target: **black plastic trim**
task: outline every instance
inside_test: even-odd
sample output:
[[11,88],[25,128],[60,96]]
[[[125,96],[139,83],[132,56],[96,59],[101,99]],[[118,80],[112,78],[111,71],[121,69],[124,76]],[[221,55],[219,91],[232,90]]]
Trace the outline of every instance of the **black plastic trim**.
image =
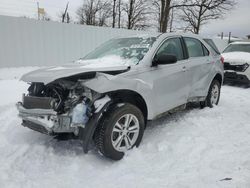
[[91,142],[96,129],[102,117],[104,112],[113,104],[113,101],[109,101],[109,102],[105,104],[103,108],[97,113],[93,114],[93,115],[86,125],[85,124],[85,128],[79,128],[80,132],[79,133],[79,137],[82,142],[83,140],[83,147],[84,153],[88,153],[89,147],[90,142]]
[[237,74],[236,72],[225,72],[224,75],[224,81],[225,83],[230,82],[235,82],[247,84],[250,84],[250,81],[246,75]]
[[224,70],[231,70],[239,72],[244,72],[249,68],[249,64],[247,63],[239,65],[232,65],[229,63],[225,62],[224,65]]
[[27,120],[23,120],[22,124],[23,126],[28,128],[34,131],[40,132],[40,133],[52,136],[55,135],[54,133],[49,131],[44,127],[40,125]]
[[189,56],[186,44],[183,37],[181,36],[180,38],[183,52],[184,58],[184,59],[188,59],[189,57]]

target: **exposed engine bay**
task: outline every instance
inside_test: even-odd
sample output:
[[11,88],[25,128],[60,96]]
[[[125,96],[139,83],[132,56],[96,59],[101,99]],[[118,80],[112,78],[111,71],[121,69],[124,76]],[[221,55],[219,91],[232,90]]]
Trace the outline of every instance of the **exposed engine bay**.
[[[42,133],[52,135],[63,133],[73,133],[78,137],[83,128],[85,132],[88,124],[93,124],[93,128],[98,123],[91,121],[94,119],[98,119],[102,114],[103,107],[107,105],[111,99],[106,93],[109,91],[97,92],[85,85],[92,80],[98,80],[98,76],[102,75],[109,76],[113,76],[130,71],[130,66],[122,64],[117,64],[106,67],[91,66],[94,62],[72,64],[59,67],[50,67],[33,71],[22,76],[21,80],[29,84],[28,93],[23,95],[23,100],[17,103],[17,108],[22,121],[22,125],[29,128]],[[89,141],[88,135],[92,135],[94,128],[87,131],[89,131],[86,137]]]
[[23,125],[28,127],[34,130],[47,134],[65,133],[69,132],[78,135],[79,131],[79,127],[84,127],[94,112],[95,113],[100,107],[100,105],[104,105],[110,98],[94,91],[84,86],[86,80],[62,79],[56,80],[46,85],[43,83],[31,83],[28,89],[28,94],[24,95],[22,103],[18,103],[19,113],[23,120]]
[[[67,112],[74,106],[82,101],[86,103],[90,103],[90,100],[92,100],[92,94],[90,90],[86,88],[84,88],[81,84],[77,83],[71,83],[67,81],[59,81],[57,82],[53,82],[47,85],[45,85],[42,83],[32,83],[28,90],[28,96],[24,96],[24,106],[27,108],[33,108],[37,107],[40,103],[40,106],[49,109],[54,109],[58,114],[62,114]],[[42,104],[38,101],[42,99],[45,99],[41,101],[44,102],[48,101],[47,102],[46,104]],[[26,99],[30,99],[33,98],[37,99],[37,100],[33,102],[33,100],[28,100]],[[29,102],[31,103],[33,104],[29,104]]]

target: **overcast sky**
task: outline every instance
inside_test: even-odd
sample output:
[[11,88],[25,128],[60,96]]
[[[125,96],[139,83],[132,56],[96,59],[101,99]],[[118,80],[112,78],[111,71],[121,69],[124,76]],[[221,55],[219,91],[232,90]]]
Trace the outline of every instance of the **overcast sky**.
[[[35,18],[38,16],[36,12],[37,8],[37,2],[39,2],[40,7],[45,8],[46,12],[52,17],[52,20],[59,20],[58,16],[60,11],[62,11],[65,7],[67,2],[69,1],[69,13],[75,17],[75,13],[76,9],[80,6],[83,0],[36,0],[38,1],[32,0],[0,0],[0,15],[19,16],[27,16]],[[201,31],[202,34],[207,35],[213,36],[222,32],[227,35],[231,31],[233,36],[239,36],[244,37],[250,34],[250,0],[238,0],[237,6],[230,12],[226,15],[224,19],[220,20],[213,20],[208,24],[203,27]]]

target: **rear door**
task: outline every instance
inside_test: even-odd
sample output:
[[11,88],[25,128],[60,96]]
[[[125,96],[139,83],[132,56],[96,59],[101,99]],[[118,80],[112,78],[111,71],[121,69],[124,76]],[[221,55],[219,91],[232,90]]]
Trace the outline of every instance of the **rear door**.
[[189,99],[192,100],[192,98],[200,97],[204,97],[206,94],[206,90],[210,80],[210,74],[214,63],[213,60],[212,56],[209,55],[209,51],[208,50],[200,40],[195,38],[189,37],[183,37],[188,53],[189,57],[188,62],[188,78],[190,86],[190,88]]

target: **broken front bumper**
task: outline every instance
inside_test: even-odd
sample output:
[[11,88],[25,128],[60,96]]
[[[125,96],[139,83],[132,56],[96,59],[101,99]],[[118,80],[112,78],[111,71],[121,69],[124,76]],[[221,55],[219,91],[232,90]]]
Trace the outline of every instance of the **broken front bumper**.
[[72,127],[71,122],[71,118],[70,116],[62,115],[57,115],[57,111],[56,113],[53,109],[29,109],[25,108],[21,102],[20,102],[16,104],[16,105],[19,112],[19,117],[23,119],[22,125],[36,131],[46,134],[50,135],[54,135],[57,133],[73,133],[77,134],[78,132],[78,128],[76,127]]
[[54,110],[50,109],[30,109],[24,108],[22,103],[20,102],[16,104],[17,108],[19,112],[19,117],[21,117],[23,121],[22,125],[36,131],[46,134],[50,135],[54,135],[57,133],[73,133],[79,137],[83,144],[83,149],[86,154],[89,148],[88,147],[92,139],[95,132],[97,126],[102,116],[106,113],[108,108],[113,104],[111,100],[105,103],[100,110],[96,111],[91,117],[85,125],[79,125],[76,127],[72,126],[72,120],[71,116],[59,115]]

